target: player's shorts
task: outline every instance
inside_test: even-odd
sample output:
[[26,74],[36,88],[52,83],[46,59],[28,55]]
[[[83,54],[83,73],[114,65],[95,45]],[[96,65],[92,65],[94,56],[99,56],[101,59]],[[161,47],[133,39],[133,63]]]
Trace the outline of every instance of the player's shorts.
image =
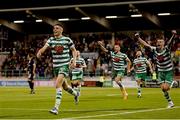
[[146,77],[147,73],[136,73],[135,76],[135,80],[141,80],[145,81],[146,79]]
[[158,74],[158,79],[160,83],[165,83],[172,84],[173,80],[173,71],[172,70],[170,71],[159,71]]
[[56,76],[60,75],[58,74],[63,74],[66,78],[69,74],[69,65],[64,65],[64,66],[53,68],[53,74]]
[[83,78],[83,71],[78,71],[76,72],[72,72],[72,80],[81,80],[82,82]]
[[124,77],[125,71],[123,70],[113,70],[112,77],[113,78],[118,77],[116,76],[123,77]]
[[28,80],[32,80],[30,81],[34,80],[34,75],[32,74],[28,74]]

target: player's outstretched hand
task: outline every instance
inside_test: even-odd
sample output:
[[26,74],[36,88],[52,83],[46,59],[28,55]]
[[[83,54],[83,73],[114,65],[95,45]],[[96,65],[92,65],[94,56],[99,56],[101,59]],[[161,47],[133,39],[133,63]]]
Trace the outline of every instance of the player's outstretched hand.
[[71,61],[69,65],[71,69],[74,69],[76,67],[76,63],[73,59],[72,63]]
[[140,36],[138,32],[136,32],[135,35],[135,37],[139,38],[138,37]]
[[171,30],[172,34],[177,34],[176,30],[172,30],[172,32]]
[[127,70],[127,73],[130,74],[131,72],[131,70]]
[[102,41],[98,41],[98,44],[101,45],[103,44]]

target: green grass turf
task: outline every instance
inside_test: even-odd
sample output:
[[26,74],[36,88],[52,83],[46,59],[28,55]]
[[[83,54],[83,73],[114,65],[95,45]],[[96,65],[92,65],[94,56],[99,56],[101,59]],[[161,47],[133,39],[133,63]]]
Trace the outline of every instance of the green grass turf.
[[63,90],[63,95],[61,107],[58,115],[53,115],[48,112],[54,105],[55,92],[55,88],[44,87],[40,87],[36,88],[36,94],[29,94],[29,89],[26,87],[0,87],[0,119],[65,119],[69,118],[78,119],[180,119],[180,88],[173,88],[170,92],[172,98],[175,104],[175,108],[171,109],[166,109],[167,103],[160,89],[161,88],[143,88],[142,92],[144,97],[140,98],[137,98],[137,89],[127,89],[129,95],[128,100],[123,100],[119,88],[99,88],[83,87],[81,91],[80,102],[77,106],[76,104],[75,106],[73,97],[64,91]]

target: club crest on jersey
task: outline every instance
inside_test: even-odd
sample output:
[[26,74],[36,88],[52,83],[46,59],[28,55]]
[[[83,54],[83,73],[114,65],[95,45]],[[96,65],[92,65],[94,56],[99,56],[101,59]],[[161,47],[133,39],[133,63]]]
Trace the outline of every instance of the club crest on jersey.
[[81,64],[76,64],[76,67],[79,68],[81,67]]
[[113,61],[115,62],[119,62],[120,60],[120,58],[116,57],[112,59],[114,60]]
[[164,61],[164,57],[162,56],[158,56],[157,58],[159,62],[160,62]]
[[138,67],[141,67],[142,65],[143,64],[139,63],[135,65]]
[[58,54],[61,54],[63,52],[64,48],[63,46],[59,45],[57,46],[55,46],[54,49]]

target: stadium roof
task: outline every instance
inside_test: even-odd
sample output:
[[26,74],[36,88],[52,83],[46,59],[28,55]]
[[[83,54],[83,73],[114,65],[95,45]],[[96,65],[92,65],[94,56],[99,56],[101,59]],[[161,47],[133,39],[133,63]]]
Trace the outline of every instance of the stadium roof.
[[[31,34],[36,33],[47,33],[51,32],[51,25],[58,22],[62,23],[65,27],[67,32],[91,32],[112,31],[131,30],[154,29],[175,29],[180,28],[180,23],[179,25],[180,17],[180,0],[127,0],[84,0],[2,0],[0,6],[0,24],[6,26],[15,30]],[[16,21],[18,20],[24,20],[22,21]]]

